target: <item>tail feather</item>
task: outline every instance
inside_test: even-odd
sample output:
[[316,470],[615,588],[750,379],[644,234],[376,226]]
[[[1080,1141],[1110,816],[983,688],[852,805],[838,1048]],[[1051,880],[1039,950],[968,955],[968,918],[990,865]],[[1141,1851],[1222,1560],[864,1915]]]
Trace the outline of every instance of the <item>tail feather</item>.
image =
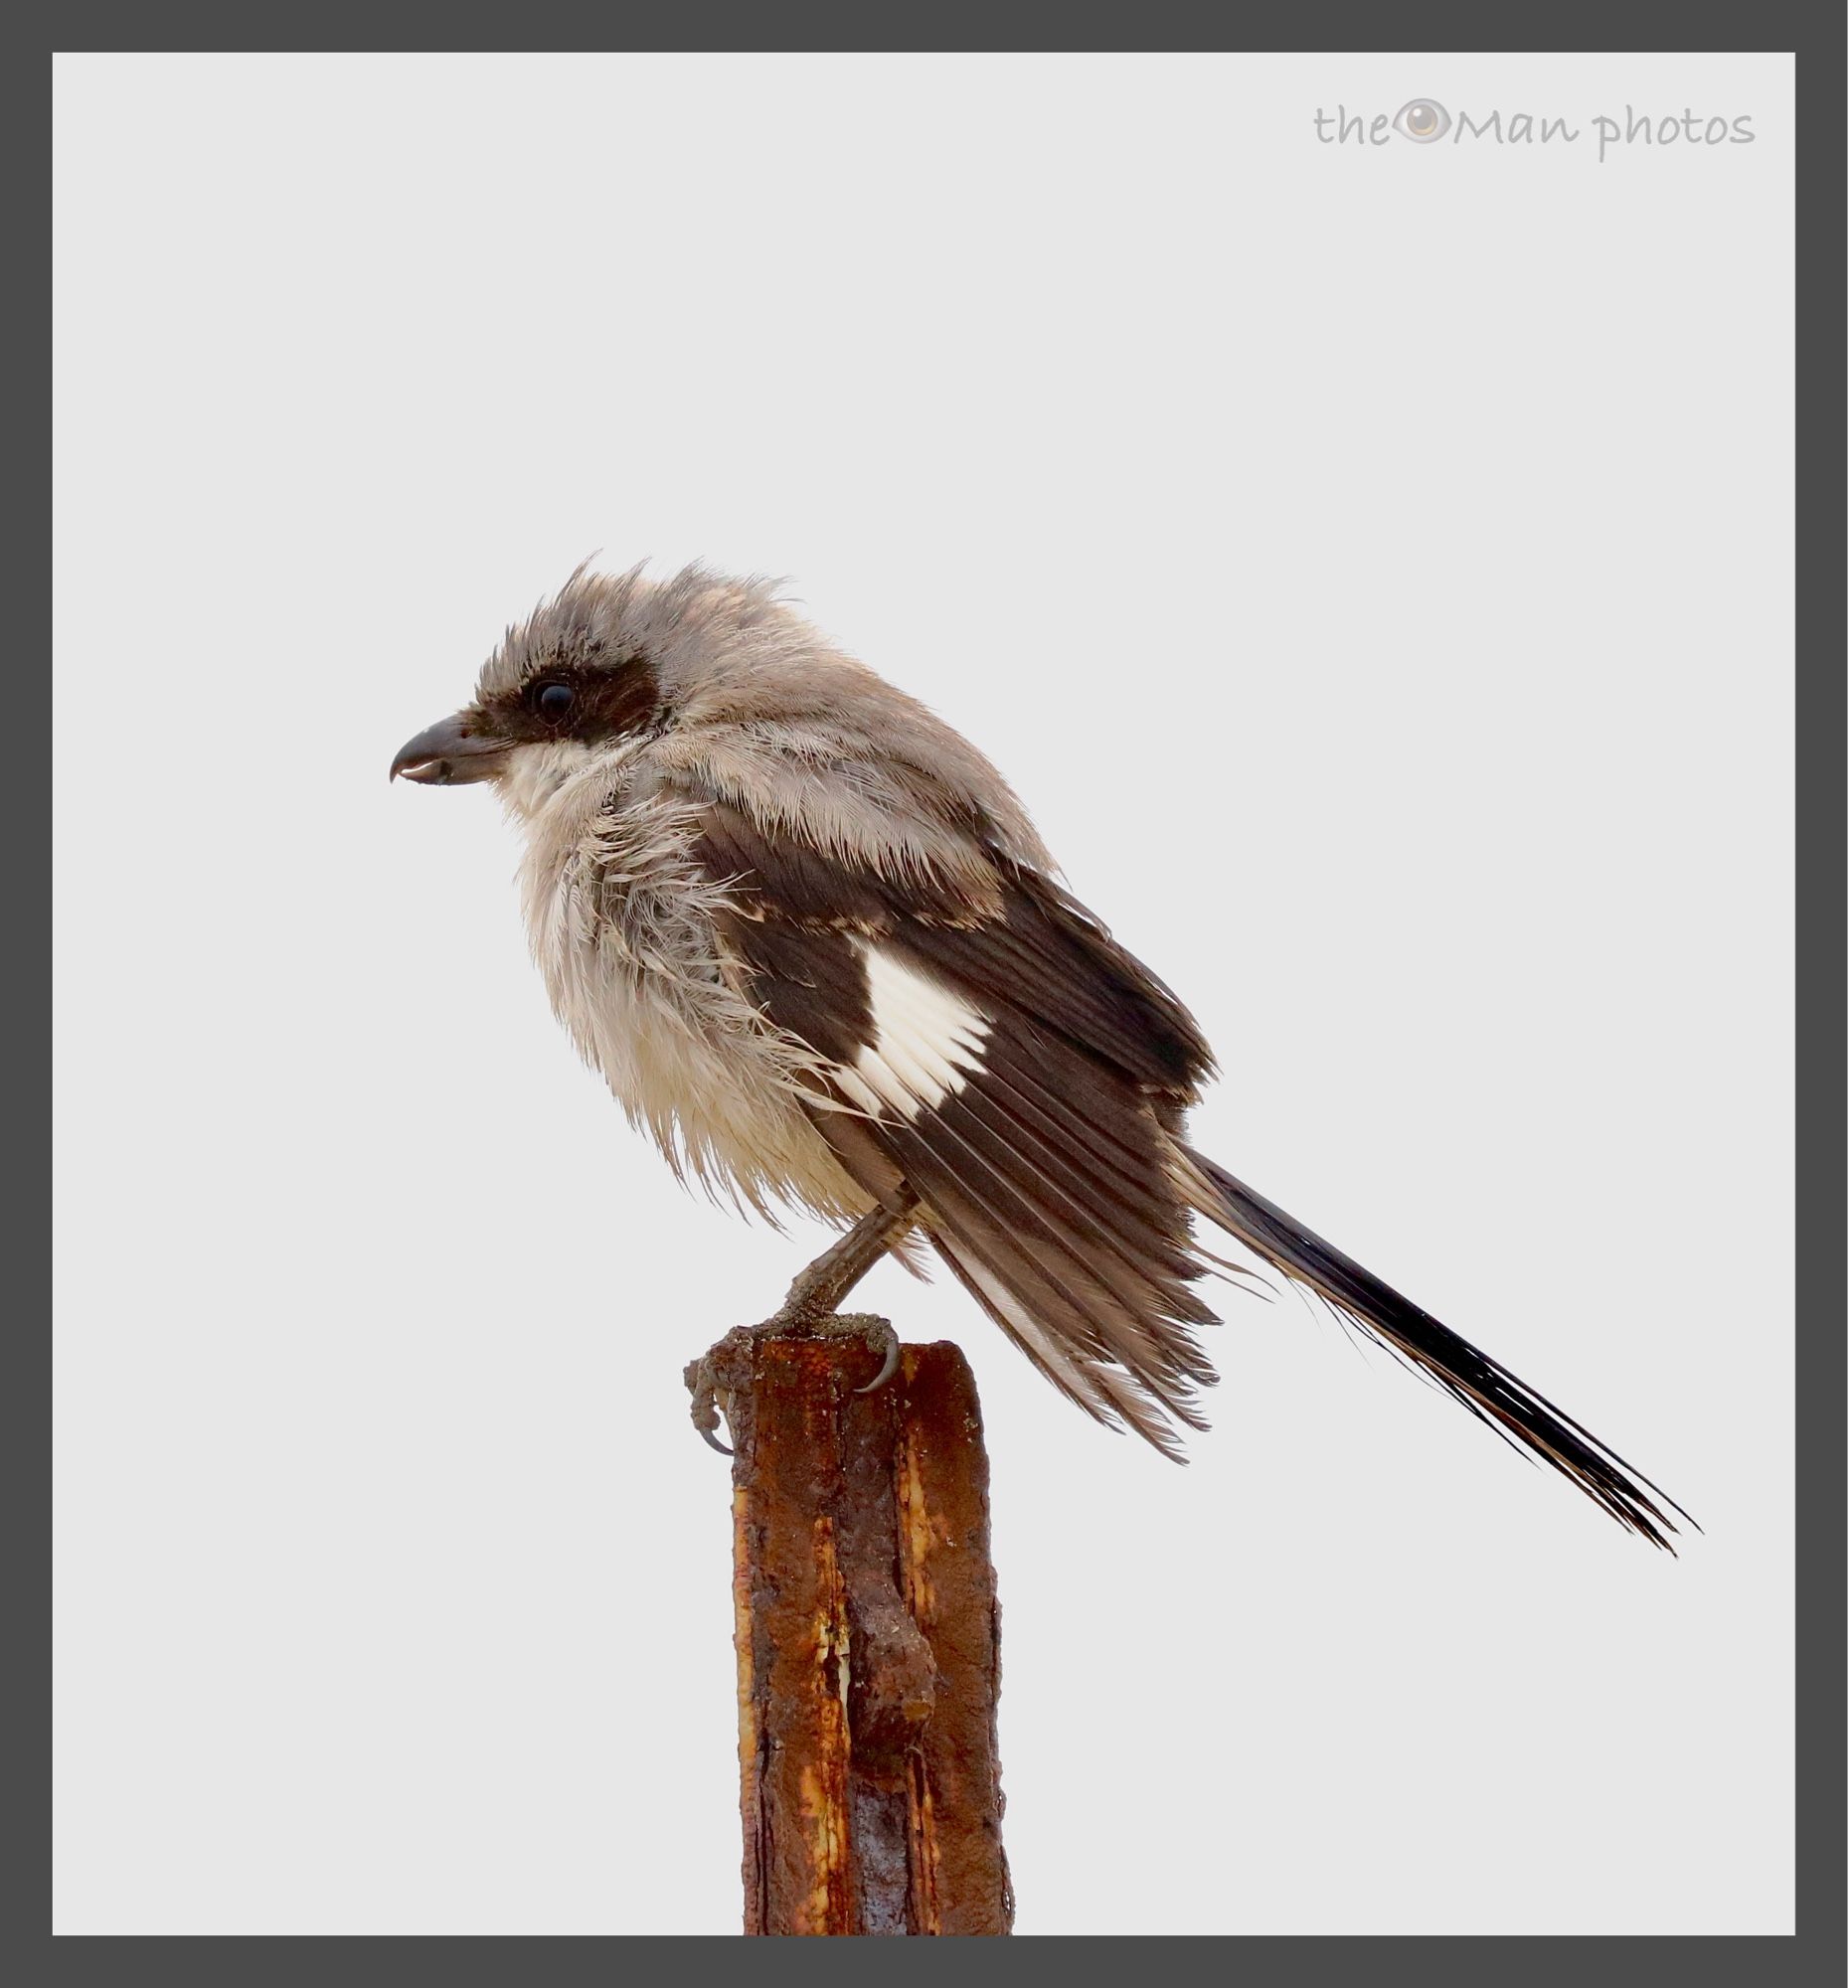
[[1621,1525],[1673,1554],[1671,1512],[1692,1526],[1688,1513],[1583,1426],[1491,1358],[1198,1151],[1182,1148],[1191,1169],[1195,1208],[1284,1274],[1302,1283],[1504,1436],[1559,1470]]

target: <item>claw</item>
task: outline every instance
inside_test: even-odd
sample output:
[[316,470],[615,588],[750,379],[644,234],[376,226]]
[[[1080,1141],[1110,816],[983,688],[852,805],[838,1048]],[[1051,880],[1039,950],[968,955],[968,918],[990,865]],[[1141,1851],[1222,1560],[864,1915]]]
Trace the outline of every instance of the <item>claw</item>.
[[705,1443],[718,1453],[730,1457],[736,1453],[715,1434],[721,1419],[720,1400],[724,1383],[715,1371],[714,1363],[721,1356],[730,1341],[722,1341],[698,1361],[688,1364],[683,1379],[691,1397],[689,1411],[691,1420]]
[[898,1371],[903,1353],[897,1332],[889,1329],[885,1340],[884,1355],[879,1372],[870,1382],[854,1391],[856,1395],[867,1395],[877,1391],[887,1385]]

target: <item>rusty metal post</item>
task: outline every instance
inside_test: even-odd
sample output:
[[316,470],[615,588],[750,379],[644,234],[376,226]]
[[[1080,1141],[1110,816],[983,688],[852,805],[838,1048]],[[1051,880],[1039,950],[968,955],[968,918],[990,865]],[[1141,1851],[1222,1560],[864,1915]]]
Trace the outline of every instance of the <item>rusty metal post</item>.
[[989,1553],[987,1465],[973,1376],[953,1345],[905,1346],[898,1375],[873,1395],[854,1395],[877,1362],[857,1340],[772,1339],[735,1350],[724,1378],[734,1450],[735,1574],[746,1932],[763,1934],[1005,1934],[1012,1928],[1012,1899],[999,1831],[1002,1809],[995,1722],[999,1680],[997,1593]]

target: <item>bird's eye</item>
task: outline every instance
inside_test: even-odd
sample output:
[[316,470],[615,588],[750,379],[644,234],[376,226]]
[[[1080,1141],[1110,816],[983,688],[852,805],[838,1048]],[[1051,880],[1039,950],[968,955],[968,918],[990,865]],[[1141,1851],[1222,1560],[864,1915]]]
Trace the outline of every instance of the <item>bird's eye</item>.
[[565,717],[572,709],[575,699],[574,689],[568,684],[554,682],[544,685],[536,695],[536,708],[541,716],[552,721],[557,721]]
[[1407,102],[1394,119],[1393,129],[1417,143],[1430,143],[1442,137],[1450,128],[1451,120],[1443,106],[1431,99],[1417,98]]

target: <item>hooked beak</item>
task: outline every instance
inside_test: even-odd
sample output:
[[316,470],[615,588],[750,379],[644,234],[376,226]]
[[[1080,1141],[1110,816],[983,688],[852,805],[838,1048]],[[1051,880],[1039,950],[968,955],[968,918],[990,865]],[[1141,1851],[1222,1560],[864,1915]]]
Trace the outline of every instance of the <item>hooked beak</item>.
[[477,713],[460,712],[428,728],[402,746],[392,762],[391,775],[423,784],[465,784],[490,778],[499,772],[509,748],[508,743],[480,730],[481,721]]

